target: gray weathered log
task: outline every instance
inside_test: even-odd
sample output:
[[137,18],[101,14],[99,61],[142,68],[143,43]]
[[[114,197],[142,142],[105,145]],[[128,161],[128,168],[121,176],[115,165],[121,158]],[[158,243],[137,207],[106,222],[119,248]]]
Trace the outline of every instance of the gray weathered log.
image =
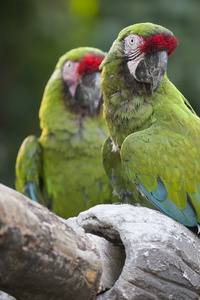
[[114,299],[127,300],[149,300],[154,299],[163,300],[167,299],[180,300],[195,300],[200,299],[200,238],[187,228],[157,211],[139,207],[135,207],[128,205],[110,205],[104,206],[100,205],[80,214],[77,219],[77,223],[85,229],[85,231],[100,235],[107,239],[116,243],[116,240],[121,241],[125,247],[126,259],[122,272],[112,288],[96,297],[96,300],[109,300]]
[[8,294],[1,291],[0,292],[0,300],[15,300],[17,299],[9,295]]
[[37,300],[54,299],[93,299],[98,292],[102,270],[102,265],[99,253],[96,249],[95,244],[84,232],[81,228],[74,230],[76,226],[65,223],[47,209],[11,189],[0,184],[0,289],[12,295],[18,299],[26,300],[31,299]]
[[0,288],[20,300],[36,299],[92,299],[96,296],[95,300],[133,300],[137,299],[146,300],[150,299],[193,300],[200,299],[200,241],[199,237],[183,226],[158,212],[146,208],[136,207],[129,205],[99,205],[81,213],[78,217],[64,220],[56,216],[43,207],[29,200],[20,194],[0,184]]

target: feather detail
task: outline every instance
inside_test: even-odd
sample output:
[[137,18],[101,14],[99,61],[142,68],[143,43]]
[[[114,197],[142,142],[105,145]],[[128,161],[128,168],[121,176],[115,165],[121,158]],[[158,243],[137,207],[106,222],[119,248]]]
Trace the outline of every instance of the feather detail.
[[80,76],[86,75],[92,73],[96,71],[99,71],[99,66],[103,60],[104,58],[103,56],[99,56],[89,53],[82,57],[81,61],[80,59],[78,70],[77,70]]
[[196,214],[190,204],[191,203],[187,203],[187,205],[185,209],[180,208],[180,209],[176,206],[174,202],[169,200],[167,197],[167,193],[166,192],[165,187],[162,183],[158,183],[158,188],[156,191],[152,189],[152,192],[149,192],[140,181],[139,185],[142,191],[147,198],[162,212],[168,216],[187,226],[191,227],[196,226],[198,222]]
[[140,46],[140,48],[141,52],[146,53],[150,53],[165,50],[168,52],[168,56],[170,56],[174,53],[176,49],[178,44],[178,40],[173,36],[171,36],[163,34],[156,34],[156,35],[145,38],[143,43]]

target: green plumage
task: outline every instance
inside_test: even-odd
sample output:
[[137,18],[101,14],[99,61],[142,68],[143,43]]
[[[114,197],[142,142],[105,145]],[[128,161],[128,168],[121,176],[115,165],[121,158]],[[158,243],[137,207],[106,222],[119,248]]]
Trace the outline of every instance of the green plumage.
[[135,205],[141,205],[150,208],[155,208],[138,190],[133,182],[129,180],[128,176],[126,174],[123,170],[119,151],[112,151],[113,145],[111,138],[110,137],[105,140],[105,141],[102,148],[103,160],[103,162],[104,168],[109,179],[113,186],[114,190],[114,192],[119,198],[123,203],[127,203]]
[[[73,62],[79,62],[83,56],[89,54],[96,55],[103,58],[105,54],[101,51],[93,48],[79,48],[68,52],[59,59],[54,72],[48,82],[44,92],[39,114],[42,133],[39,138],[32,136],[26,138],[23,143],[19,151],[16,163],[16,189],[21,192],[32,198],[34,193],[36,200],[52,209],[55,213],[65,218],[76,215],[81,211],[85,210],[94,205],[102,203],[111,203],[113,199],[112,196],[112,188],[106,175],[102,165],[101,152],[101,147],[103,142],[108,135],[105,123],[102,116],[101,107],[97,109],[96,113],[92,115],[86,111],[84,107],[80,107],[75,103],[76,107],[70,107],[73,97],[70,98],[62,79],[62,70],[65,62],[69,60]],[[31,193],[30,186],[31,182],[33,189],[33,193]]]
[[[155,91],[152,88],[153,82],[137,81],[135,73],[138,69],[139,63],[154,54],[153,50],[147,54],[142,52],[142,47],[146,42],[148,37],[152,37],[151,48],[161,49],[164,53],[171,45],[158,45],[160,34],[164,40],[168,36],[170,42],[174,42],[172,33],[163,27],[149,23],[144,23],[127,27],[121,32],[108,53],[102,64],[102,88],[104,103],[104,112],[109,132],[114,146],[110,153],[118,151],[124,172],[129,179],[129,185],[134,183],[141,193],[164,213],[187,226],[195,226],[200,220],[200,126],[200,120],[184,97],[170,81],[165,74]],[[126,56],[126,47],[129,36],[133,36],[139,47],[128,45],[132,50],[132,56]],[[127,62],[137,60],[136,69]],[[138,57],[134,57],[137,50]]]

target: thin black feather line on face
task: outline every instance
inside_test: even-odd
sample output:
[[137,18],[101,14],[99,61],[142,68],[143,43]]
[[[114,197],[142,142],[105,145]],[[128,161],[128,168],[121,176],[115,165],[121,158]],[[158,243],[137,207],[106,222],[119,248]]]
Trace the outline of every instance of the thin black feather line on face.
[[128,61],[133,60],[140,56],[142,53],[138,48],[136,51],[130,53],[132,54],[127,56],[128,60]]
[[134,49],[136,50],[130,49],[129,53],[125,52],[125,49],[124,52],[124,58],[126,61],[130,61],[135,59],[141,55],[142,53],[139,48]]

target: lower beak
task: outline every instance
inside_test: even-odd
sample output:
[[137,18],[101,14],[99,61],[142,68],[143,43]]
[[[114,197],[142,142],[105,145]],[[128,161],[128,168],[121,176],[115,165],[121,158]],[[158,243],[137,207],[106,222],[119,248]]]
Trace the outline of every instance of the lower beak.
[[75,99],[79,104],[80,106],[84,108],[88,108],[91,115],[94,115],[98,108],[101,101],[101,93],[100,89],[101,79],[101,74],[99,71],[84,76],[82,77],[80,82],[78,86],[77,87],[75,95]]
[[151,84],[151,88],[152,92],[155,92],[158,88],[161,83],[162,82],[166,72],[167,67],[167,63],[168,53],[165,51],[161,51],[157,52],[151,53],[146,53],[144,57],[139,63],[135,71],[135,75],[134,76],[136,80],[142,82]]

